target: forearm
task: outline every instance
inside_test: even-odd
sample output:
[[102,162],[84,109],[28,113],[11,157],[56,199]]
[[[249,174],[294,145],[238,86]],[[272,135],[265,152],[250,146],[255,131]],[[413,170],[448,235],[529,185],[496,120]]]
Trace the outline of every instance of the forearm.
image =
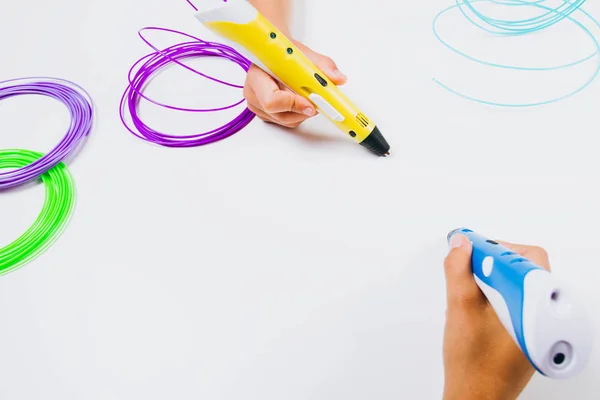
[[283,33],[290,38],[290,30],[289,28],[290,24],[291,4],[292,0],[250,0],[251,5],[252,4]]
[[476,382],[472,382],[467,378],[453,380],[452,382],[446,382],[444,393],[443,400],[516,400],[525,387],[518,382],[512,382],[507,379],[500,379],[494,376],[488,376],[486,377],[480,377]]

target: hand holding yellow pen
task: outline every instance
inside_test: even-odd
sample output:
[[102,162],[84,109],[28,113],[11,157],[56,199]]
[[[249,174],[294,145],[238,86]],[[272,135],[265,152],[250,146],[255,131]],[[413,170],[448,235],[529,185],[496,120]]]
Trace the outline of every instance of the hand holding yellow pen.
[[370,151],[379,156],[388,156],[390,147],[375,124],[362,113],[335,84],[330,81],[323,72],[302,53],[292,42],[261,14],[247,0],[230,0],[226,2],[211,2],[214,7],[197,14],[197,18],[208,28],[229,41],[230,45],[260,68],[294,92],[310,100],[321,113],[329,118],[341,130]]
[[[246,100],[248,109],[256,114],[261,120],[290,128],[295,128],[319,114],[315,106],[310,100],[295,93],[290,90],[254,64],[252,64],[248,70],[244,85],[244,96]],[[341,87],[346,83],[348,78],[339,70],[335,61],[331,58],[316,52],[300,42],[293,40],[297,47],[316,65],[324,72],[331,82]],[[264,0],[268,1],[280,1],[278,0]]]

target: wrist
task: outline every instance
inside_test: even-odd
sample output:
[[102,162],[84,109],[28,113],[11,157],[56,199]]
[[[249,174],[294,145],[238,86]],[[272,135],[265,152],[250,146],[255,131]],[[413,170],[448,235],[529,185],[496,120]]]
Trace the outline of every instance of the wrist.
[[290,0],[250,0],[251,4],[284,35],[290,39],[292,39],[290,29],[291,5]]
[[275,27],[286,37],[296,45],[296,41],[293,36],[290,28],[290,24],[286,21],[280,21],[278,22],[272,22]]
[[466,381],[461,383],[460,387],[445,387],[443,396],[443,400],[517,400],[520,393],[519,391],[512,390],[498,382],[490,382],[484,383],[480,382],[472,385]]
[[495,393],[467,392],[455,392],[451,393],[445,392],[444,391],[443,400],[517,400],[518,396],[507,396],[499,395]]

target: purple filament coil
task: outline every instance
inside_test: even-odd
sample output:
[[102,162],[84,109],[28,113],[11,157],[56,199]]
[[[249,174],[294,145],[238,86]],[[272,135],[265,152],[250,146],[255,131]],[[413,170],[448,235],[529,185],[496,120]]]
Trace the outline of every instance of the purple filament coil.
[[66,134],[56,147],[39,159],[24,167],[0,173],[0,190],[2,190],[20,185],[36,179],[76,152],[85,139],[89,136],[93,123],[93,110],[91,98],[87,92],[79,86],[72,82],[60,79],[41,77],[14,79],[0,82],[0,101],[12,97],[22,95],[42,95],[58,100],[66,106],[71,116],[71,120]]
[[[120,114],[121,120],[127,129],[135,136],[148,142],[167,147],[194,147],[209,144],[227,138],[238,132],[251,122],[256,115],[246,107],[235,119],[220,127],[206,132],[182,136],[172,135],[155,130],[142,121],[139,115],[138,109],[140,102],[144,100],[167,109],[184,112],[201,113],[216,112],[231,109],[243,103],[244,99],[234,104],[217,108],[199,109],[178,107],[164,104],[150,98],[143,93],[144,88],[155,75],[162,69],[174,63],[196,74],[213,81],[230,87],[243,89],[243,85],[238,85],[221,80],[205,74],[194,69],[182,62],[186,59],[201,57],[218,57],[227,59],[237,64],[247,72],[252,63],[231,47],[219,43],[209,42],[188,34],[174,30],[156,27],[148,27],[139,31],[140,38],[155,51],[141,58],[133,65],[128,74],[129,84],[122,97],[120,105]],[[171,33],[183,36],[190,40],[160,50],[144,37],[143,31],[155,31]],[[131,122],[125,117],[129,114]]]

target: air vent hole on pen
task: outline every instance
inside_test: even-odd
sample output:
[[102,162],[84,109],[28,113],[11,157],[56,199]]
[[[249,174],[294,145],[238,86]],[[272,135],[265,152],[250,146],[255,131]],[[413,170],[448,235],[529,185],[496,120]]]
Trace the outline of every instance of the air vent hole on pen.
[[560,296],[560,292],[557,290],[556,290],[552,292],[551,296],[551,300],[554,301],[558,301]]
[[567,342],[562,341],[555,344],[552,348],[549,353],[549,358],[550,364],[554,369],[559,370],[563,370],[573,363],[574,359],[574,354],[572,345]]
[[510,251],[508,251],[503,253],[502,252],[501,256],[507,256],[514,255],[517,253]]
[[358,123],[362,126],[366,128],[369,124],[369,122],[367,118],[361,113],[356,116],[356,118]]
[[528,260],[524,258],[518,258],[513,260],[509,263],[513,264],[518,263],[527,262]]

